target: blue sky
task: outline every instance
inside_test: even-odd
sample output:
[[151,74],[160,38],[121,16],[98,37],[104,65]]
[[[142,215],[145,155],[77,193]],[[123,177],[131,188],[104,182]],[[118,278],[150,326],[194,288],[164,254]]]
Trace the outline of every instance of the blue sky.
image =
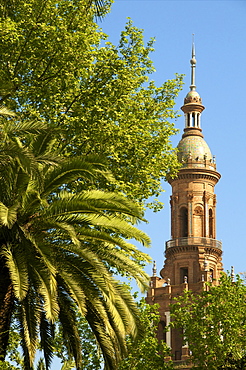
[[[245,160],[246,140],[245,104],[246,100],[245,86],[246,82],[246,1],[213,1],[115,0],[110,14],[104,19],[100,25],[113,43],[117,44],[120,33],[124,28],[127,16],[131,18],[136,26],[143,29],[146,42],[152,37],[156,38],[155,51],[152,55],[156,71],[151,77],[159,86],[165,81],[174,77],[175,73],[185,74],[185,85],[177,100],[177,110],[183,105],[183,99],[189,90],[190,80],[190,72],[191,42],[193,32],[195,36],[197,67],[196,72],[196,80],[197,90],[201,96],[206,108],[202,115],[202,127],[205,138],[217,162],[217,170],[221,173],[222,177],[215,189],[217,196],[217,239],[223,241],[223,261],[225,270],[229,270],[231,265],[235,266],[235,273],[246,271],[246,168]],[[152,237],[152,247],[148,252],[157,263],[158,272],[163,266],[164,242],[170,239],[170,213],[169,206],[170,188],[169,184],[164,183],[165,192],[161,198],[165,205],[165,209],[157,214],[148,211],[146,216],[149,221],[148,225],[141,227]],[[183,114],[176,123],[176,127],[180,129],[180,133],[172,140],[175,146],[180,139],[184,125]],[[146,270],[151,274],[151,266]]]

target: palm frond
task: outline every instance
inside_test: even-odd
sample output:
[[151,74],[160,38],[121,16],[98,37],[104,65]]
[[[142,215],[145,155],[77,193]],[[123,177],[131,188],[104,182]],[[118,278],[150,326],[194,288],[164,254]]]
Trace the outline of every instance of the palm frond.
[[42,249],[38,248],[38,246],[34,237],[28,230],[23,227],[19,229],[19,238],[21,238],[21,243],[22,247],[25,251],[24,256],[25,254],[26,261],[28,268],[28,278],[32,281],[32,285],[35,289],[42,297],[43,301],[43,305],[46,315],[47,319],[53,322],[57,319],[59,309],[57,301],[57,294],[56,269],[49,257],[48,259],[46,255],[42,253]]
[[91,161],[89,156],[85,157],[81,157],[71,158],[62,162],[58,167],[52,169],[47,173],[45,178],[44,189],[41,196],[46,196],[55,191],[64,184],[67,184],[80,178],[86,179],[88,181],[94,181],[99,175],[103,176],[109,180],[112,180],[112,175],[105,170],[105,166],[101,165],[103,164],[92,159]]
[[19,307],[17,318],[19,322],[21,336],[22,340],[21,344],[24,355],[24,363],[26,369],[31,370],[33,365],[34,360],[38,343],[38,329],[40,318],[40,312],[41,314],[39,302],[36,295],[32,289],[29,292],[29,293],[21,303]]
[[52,361],[53,355],[53,349],[54,329],[54,325],[49,322],[46,317],[44,313],[45,312],[42,312],[40,320],[40,331],[39,329],[40,337],[40,346],[44,354],[45,363],[45,367],[43,363],[43,370],[48,370],[50,367]]
[[25,174],[29,176],[29,177],[32,176],[37,179],[39,175],[40,177],[38,163],[35,158],[33,154],[28,148],[23,145],[19,139],[15,138],[10,142],[6,143],[6,147],[3,149],[4,155],[8,158],[8,162],[12,162],[9,164],[12,165],[14,171],[17,176],[21,169]]
[[33,271],[29,272],[29,276],[32,277],[33,283],[39,293],[43,299],[43,308],[45,312],[47,319],[53,323],[54,323],[58,316],[59,310],[59,306],[57,300],[57,294],[56,285],[57,285],[55,277],[51,274],[48,269],[41,265],[39,269],[38,266],[39,264],[35,260],[31,267]]
[[150,262],[150,257],[144,253],[139,251],[135,247],[135,250],[131,252],[130,249],[126,249],[122,250],[115,247],[116,244],[102,243],[98,243],[94,244],[92,240],[90,247],[90,250],[95,250],[99,258],[103,261],[107,261],[107,264],[116,270],[119,274],[123,274],[130,277],[134,279],[142,292],[146,291],[149,285],[149,276],[143,269],[139,264],[139,260],[143,263]]
[[117,365],[122,357],[122,355],[126,352],[126,348],[122,348],[119,344],[116,337],[111,329],[109,325],[108,317],[106,311],[102,312],[98,311],[94,301],[92,305],[89,301],[87,307],[87,311],[86,318],[93,332],[96,337],[101,349],[105,364],[105,369],[109,370],[117,368]]
[[81,278],[79,282],[74,275],[74,270],[73,266],[70,265],[72,264],[68,264],[68,267],[70,267],[70,271],[67,271],[68,269],[61,271],[59,275],[60,277],[64,282],[64,287],[66,287],[66,290],[77,305],[82,315],[84,315],[86,311],[85,300],[85,294],[83,289],[80,284],[79,284],[82,279]]
[[24,119],[26,120],[18,120],[12,121],[10,120],[6,121],[3,127],[3,131],[5,135],[12,138],[17,137],[21,137],[24,135],[30,134],[37,135],[41,133],[45,133],[46,132],[48,127],[46,123],[41,121],[32,121],[28,120]]
[[0,116],[7,117],[14,117],[17,115],[12,111],[11,111],[7,108],[3,106],[0,106]]
[[15,297],[20,300],[22,300],[26,297],[28,290],[29,286],[28,277],[28,267],[26,262],[25,255],[20,247],[15,248],[11,248],[11,246],[9,246],[1,249],[1,255],[5,257],[6,263],[8,267],[10,276],[13,286]]
[[49,130],[46,126],[46,130],[38,135],[32,140],[31,145],[32,150],[35,154],[36,157],[42,156],[48,153],[54,152],[54,146],[56,142],[57,138],[55,136],[57,130],[53,128]]
[[1,201],[0,203],[0,224],[9,228],[10,229],[16,221],[17,217],[17,212],[19,208],[19,204],[18,203],[13,205],[9,207],[5,206]]
[[[70,290],[70,294],[73,295],[75,291],[74,286],[78,292],[81,291],[80,295],[83,293],[84,296],[81,296],[82,302],[84,301],[84,297],[91,293],[89,289],[97,287],[97,291],[100,290],[110,297],[113,300],[115,291],[112,282],[112,277],[108,270],[103,263],[103,262],[98,259],[96,254],[91,252],[88,248],[84,251],[79,250],[80,258],[72,253],[64,253],[64,251],[58,250],[56,254],[59,259],[57,263],[59,270],[59,274],[66,282]],[[80,300],[75,298],[79,306],[81,304]],[[84,311],[84,307],[82,307],[82,314]],[[71,280],[72,284],[69,284]]]
[[121,214],[125,211],[120,212],[120,206],[114,214],[111,209],[107,214],[107,209],[105,205],[104,211],[98,210],[93,205],[90,207],[77,199],[76,196],[69,199],[55,199],[45,211],[41,215],[48,221],[53,220],[60,223],[81,224],[88,225],[100,228],[121,234],[126,238],[130,239],[133,238],[139,241],[145,246],[149,246],[150,240],[148,236],[142,231],[130,225],[127,219],[123,219]]
[[[64,343],[68,349],[68,353],[74,357],[76,365],[76,370],[82,370],[82,366],[81,343],[78,331],[74,304],[69,296],[63,289],[59,289],[59,304],[60,308],[59,319],[61,323],[62,328]],[[58,282],[61,283],[61,281]]]
[[84,191],[74,196],[78,201],[87,201],[91,205],[95,204],[97,208],[102,210],[106,209],[112,212],[119,212],[144,220],[143,217],[144,214],[142,208],[136,203],[122,195],[114,192],[108,192],[97,190],[92,190],[88,191]]

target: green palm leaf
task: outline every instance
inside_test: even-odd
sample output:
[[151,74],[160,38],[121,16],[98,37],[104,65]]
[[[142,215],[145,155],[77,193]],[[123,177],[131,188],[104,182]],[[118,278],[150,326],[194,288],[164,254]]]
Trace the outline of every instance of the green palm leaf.
[[[45,363],[45,367],[43,363],[43,369],[49,369],[51,365],[52,361],[53,353],[53,342],[55,330],[54,325],[49,322],[45,316],[44,312],[41,313],[40,322],[40,331],[39,329],[40,337],[40,345],[43,350],[44,354]],[[37,365],[37,370],[38,370],[38,366]]]
[[28,267],[26,261],[25,256],[22,251],[18,248],[12,248],[9,246],[1,249],[1,255],[5,258],[9,271],[13,286],[15,297],[22,301],[26,296],[28,291],[29,286],[28,277]]
[[64,362],[61,368],[61,370],[70,370],[74,368],[75,364],[73,360],[68,360]]
[[86,180],[93,181],[99,176],[99,174],[109,180],[112,180],[112,176],[106,171],[104,166],[97,161],[96,163],[94,156],[91,161],[89,156],[87,157],[75,158],[71,158],[62,162],[58,168],[54,168],[50,171],[48,171],[45,177],[44,189],[41,196],[46,196],[51,193],[58,190],[61,185],[69,183],[76,180],[80,178],[85,178]]
[[15,117],[15,113],[11,111],[7,108],[3,106],[0,106],[0,116],[7,117]]
[[16,221],[17,219],[17,212],[19,208],[19,204],[15,204],[9,207],[5,206],[1,201],[0,203],[0,224],[4,226],[6,226],[10,229]]
[[34,360],[37,348],[38,342],[38,326],[40,319],[40,312],[41,314],[40,306],[35,292],[30,288],[29,293],[19,306],[18,309],[18,313],[17,318],[19,322],[20,329],[20,333],[22,338],[22,345],[24,356],[24,360],[25,368],[31,370]]
[[[35,120],[37,121],[23,120],[19,119],[17,122],[17,120],[11,121],[13,120],[6,120],[4,123],[3,128],[3,132],[7,137],[12,138],[17,137],[21,137],[28,134],[38,135],[47,131],[47,124],[41,121]],[[1,115],[1,110],[0,113]]]
[[59,316],[59,319],[62,325],[63,338],[68,350],[68,353],[74,357],[76,365],[76,369],[82,370],[81,342],[78,331],[74,304],[69,296],[65,292],[62,288],[59,291],[59,304],[61,308]]

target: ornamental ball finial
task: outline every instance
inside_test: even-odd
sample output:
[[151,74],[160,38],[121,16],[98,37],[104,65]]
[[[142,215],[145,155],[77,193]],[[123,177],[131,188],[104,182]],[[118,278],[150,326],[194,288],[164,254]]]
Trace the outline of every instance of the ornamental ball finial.
[[195,65],[196,64],[196,60],[194,56],[190,61],[191,65]]

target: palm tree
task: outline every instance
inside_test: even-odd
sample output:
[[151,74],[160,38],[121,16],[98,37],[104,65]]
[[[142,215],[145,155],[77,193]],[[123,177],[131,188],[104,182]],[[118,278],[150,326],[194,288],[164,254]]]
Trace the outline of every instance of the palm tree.
[[77,191],[78,185],[86,187],[89,181],[96,184],[100,176],[112,180],[102,163],[95,157],[65,158],[57,151],[53,132],[41,123],[18,122],[7,119],[2,124],[0,134],[0,271],[0,360],[5,359],[9,335],[9,330],[14,312],[19,325],[26,369],[32,368],[39,338],[43,349],[46,368],[50,367],[52,356],[52,340],[54,333],[54,325],[57,320],[61,323],[65,345],[74,357],[77,369],[81,369],[82,363],[80,344],[76,320],[77,308],[86,317],[96,337],[104,357],[106,370],[116,368],[117,364],[126,351],[125,340],[126,335],[136,336],[140,331],[137,308],[129,292],[113,276],[114,271],[129,275],[135,279],[141,288],[146,287],[148,278],[138,263],[139,260],[149,261],[149,257],[140,251],[126,239],[135,239],[145,245],[149,245],[149,239],[145,234],[133,226],[136,221],[143,219],[143,213],[137,205],[117,193],[107,193],[97,189]]

